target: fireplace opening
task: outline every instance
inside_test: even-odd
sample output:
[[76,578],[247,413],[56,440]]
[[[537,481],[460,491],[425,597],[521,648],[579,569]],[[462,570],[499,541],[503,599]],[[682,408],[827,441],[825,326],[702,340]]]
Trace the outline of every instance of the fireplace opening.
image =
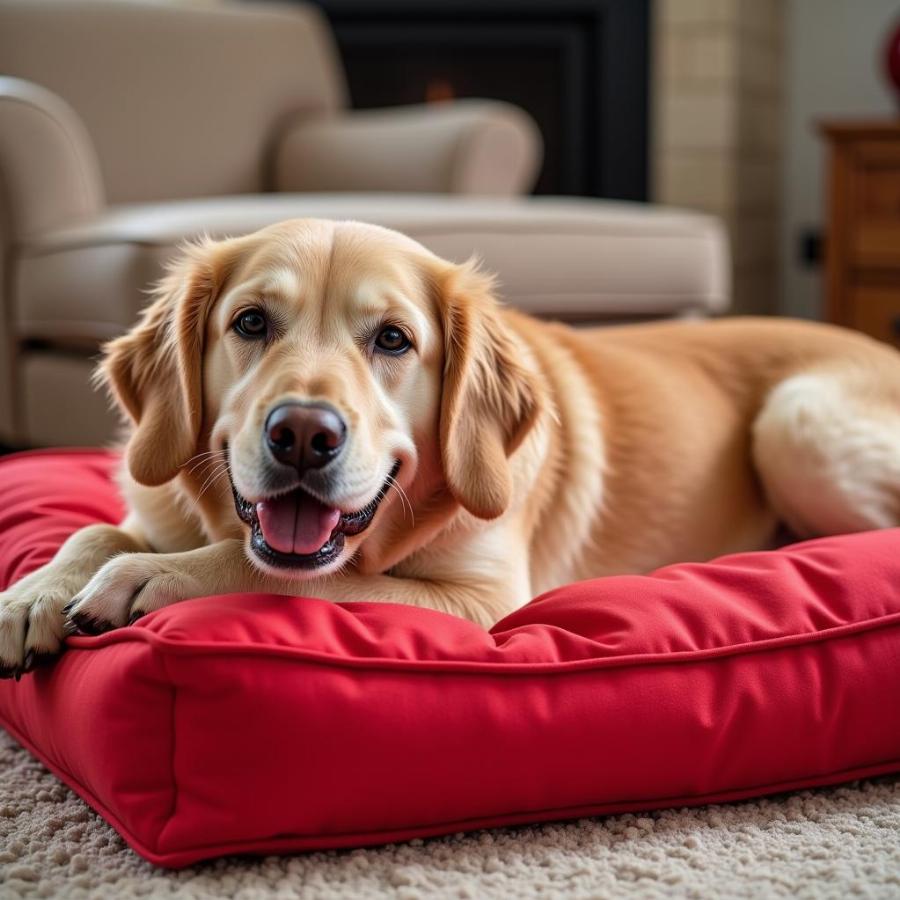
[[347,75],[352,106],[363,109],[476,97],[506,100],[527,110],[540,127],[546,152],[534,193],[598,196],[637,200],[647,200],[647,135],[649,66],[649,0],[370,0],[316,0],[331,21]]

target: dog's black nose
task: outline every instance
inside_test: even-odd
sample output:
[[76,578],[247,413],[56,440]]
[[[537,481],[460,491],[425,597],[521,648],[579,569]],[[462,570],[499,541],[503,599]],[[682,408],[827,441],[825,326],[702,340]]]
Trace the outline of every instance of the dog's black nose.
[[338,412],[327,404],[290,402],[275,407],[268,415],[265,425],[265,441],[274,459],[301,471],[322,467],[338,455],[346,439],[346,424]]

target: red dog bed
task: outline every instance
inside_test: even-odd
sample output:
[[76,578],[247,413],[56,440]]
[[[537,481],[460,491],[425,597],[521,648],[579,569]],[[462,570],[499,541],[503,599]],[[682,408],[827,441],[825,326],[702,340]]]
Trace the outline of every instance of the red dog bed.
[[[237,594],[182,603],[143,618],[135,625],[100,637],[72,639],[57,665],[0,685],[0,723],[115,827],[138,853],[167,867],[234,852],[262,853],[371,844],[479,827],[728,800],[900,770],[900,530],[815,540],[776,552],[735,555],[710,563],[672,566],[647,576],[588,581],[550,592],[487,630],[443,613],[379,603],[332,604],[321,600]],[[113,457],[97,452],[23,454],[0,462],[0,585],[9,583],[49,558],[68,533],[92,521],[116,522],[122,505],[109,478]]]

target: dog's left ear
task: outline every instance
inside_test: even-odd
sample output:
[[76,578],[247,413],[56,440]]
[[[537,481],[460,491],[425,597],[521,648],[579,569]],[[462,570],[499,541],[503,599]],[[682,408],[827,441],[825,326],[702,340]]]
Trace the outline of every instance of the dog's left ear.
[[202,422],[202,360],[205,328],[209,309],[231,271],[236,257],[236,241],[214,241],[207,239],[184,247],[154,291],[154,298],[133,330],[106,344],[96,378],[100,384],[105,385],[118,405],[133,420],[135,427],[125,452],[129,472],[138,483],[154,487],[171,480],[195,453]]
[[441,452],[444,474],[450,492],[466,510],[481,519],[500,517],[510,503],[513,487],[509,458],[534,424],[542,407],[542,391],[534,372],[521,361],[521,346],[503,318],[493,292],[494,279],[480,272],[473,262],[450,267],[439,276],[438,292],[444,337],[444,366],[440,430]]

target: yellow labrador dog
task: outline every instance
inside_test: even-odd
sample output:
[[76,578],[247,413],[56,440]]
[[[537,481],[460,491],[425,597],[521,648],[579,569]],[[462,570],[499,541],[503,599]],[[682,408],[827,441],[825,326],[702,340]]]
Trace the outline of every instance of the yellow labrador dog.
[[99,375],[132,422],[121,480],[130,513],[119,527],[96,525],[74,534],[51,563],[0,595],[0,671],[20,675],[59,650],[68,625],[90,634],[126,625],[143,614],[186,598],[236,591],[259,591],[423,605],[489,625],[552,586],[587,577],[645,571],[668,563],[769,546],[780,521],[802,536],[900,525],[900,354],[860,335],[822,325],[759,320],[656,324],[587,331],[546,324],[498,306],[490,279],[471,266],[449,264],[401,234],[363,224],[304,220],[283,223],[247,237],[199,244],[184,251],[135,329],[107,346]]

